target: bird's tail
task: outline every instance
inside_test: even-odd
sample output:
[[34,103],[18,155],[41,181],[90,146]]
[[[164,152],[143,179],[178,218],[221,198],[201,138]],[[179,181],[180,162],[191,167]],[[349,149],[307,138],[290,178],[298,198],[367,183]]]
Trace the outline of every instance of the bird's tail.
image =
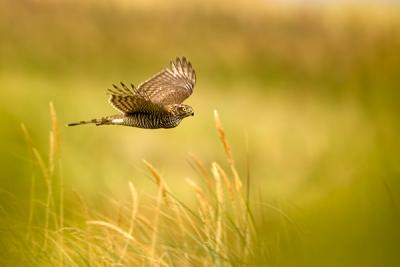
[[80,125],[93,123],[97,125],[97,126],[100,125],[107,124],[109,121],[110,120],[106,118],[102,118],[100,119],[94,119],[85,121],[81,121],[72,123],[68,123],[67,126],[75,126]]

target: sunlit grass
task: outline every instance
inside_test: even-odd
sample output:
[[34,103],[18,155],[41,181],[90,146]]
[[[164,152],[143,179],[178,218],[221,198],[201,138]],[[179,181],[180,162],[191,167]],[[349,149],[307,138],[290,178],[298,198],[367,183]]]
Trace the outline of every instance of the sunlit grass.
[[[34,161],[41,174],[40,178],[45,180],[47,191],[42,200],[34,194],[35,188],[31,188],[30,209],[26,225],[20,223],[10,234],[14,239],[9,239],[23,257],[9,260],[15,264],[24,264],[42,266],[56,266],[60,265],[73,266],[136,266],[140,265],[151,266],[252,266],[256,264],[267,264],[270,260],[264,253],[272,249],[258,232],[258,228],[263,221],[265,207],[275,209],[286,219],[290,220],[279,208],[260,202],[250,204],[248,194],[249,176],[244,183],[235,168],[233,154],[216,110],[215,113],[216,127],[230,168],[227,172],[215,161],[208,167],[193,155],[190,163],[198,173],[201,180],[186,178],[188,190],[192,191],[194,198],[182,201],[176,197],[163,177],[155,167],[144,160],[144,165],[148,168],[157,191],[156,195],[139,195],[132,181],[128,182],[129,202],[121,202],[114,196],[107,196],[107,200],[116,212],[104,209],[100,207],[89,208],[83,195],[75,192],[78,205],[68,206],[64,202],[63,174],[61,168],[59,131],[55,109],[50,102],[50,112],[52,120],[47,159],[38,151],[24,124],[22,128]],[[73,209],[65,219],[64,209]],[[36,187],[33,180],[32,187]]]

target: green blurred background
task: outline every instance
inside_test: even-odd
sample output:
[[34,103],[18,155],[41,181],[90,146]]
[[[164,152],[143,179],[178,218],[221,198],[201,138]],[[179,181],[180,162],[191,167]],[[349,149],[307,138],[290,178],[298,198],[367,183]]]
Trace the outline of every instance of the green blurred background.
[[[9,218],[26,221],[31,177],[34,172],[19,123],[25,123],[39,149],[45,153],[48,149],[49,116],[47,103],[54,102],[61,128],[62,170],[65,186],[66,209],[74,209],[73,192],[78,190],[94,207],[107,194],[123,198],[127,193],[127,181],[133,181],[143,195],[153,191],[141,159],[146,159],[160,170],[179,199],[191,199],[193,194],[183,180],[197,175],[188,164],[188,153],[194,154],[208,165],[213,161],[225,164],[224,155],[214,127],[213,108],[218,110],[234,152],[239,171],[244,177],[250,165],[252,197],[280,206],[296,225],[280,232],[281,241],[274,240],[274,222],[265,225],[265,234],[280,245],[271,262],[275,266],[398,266],[400,262],[400,180],[400,7],[395,3],[384,4],[355,2],[351,5],[332,1],[312,1],[305,3],[266,1],[134,1],[22,1],[0,2],[0,69],[1,151],[0,202],[3,234]],[[91,127],[63,128],[65,123],[107,115],[115,112],[107,102],[106,90],[113,83],[124,82],[138,84],[163,68],[176,56],[187,56],[196,70],[198,79],[194,93],[186,102],[195,108],[195,116],[184,120],[178,128],[167,130],[147,130],[125,127]],[[43,181],[37,177],[38,195],[45,192]],[[0,238],[3,249],[7,246],[7,238]]]

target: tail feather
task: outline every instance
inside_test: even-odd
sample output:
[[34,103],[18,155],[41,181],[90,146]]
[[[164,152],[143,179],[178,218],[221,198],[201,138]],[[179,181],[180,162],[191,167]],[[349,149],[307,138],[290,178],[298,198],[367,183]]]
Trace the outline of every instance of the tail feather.
[[93,120],[83,121],[71,123],[68,123],[67,126],[74,126],[86,124],[95,123],[97,125],[101,124],[102,121],[98,119],[91,119]]

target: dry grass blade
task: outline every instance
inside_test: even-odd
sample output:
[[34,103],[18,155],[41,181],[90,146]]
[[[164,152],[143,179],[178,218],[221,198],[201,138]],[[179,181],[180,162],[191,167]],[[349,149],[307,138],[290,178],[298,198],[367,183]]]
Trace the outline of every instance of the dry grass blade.
[[[215,183],[217,199],[216,221],[215,242],[215,252],[218,254],[222,254],[221,250],[222,244],[222,222],[223,208],[224,198],[223,191],[220,174],[219,175],[218,169],[216,163],[212,163],[212,172],[215,179]],[[219,263],[220,258],[217,258],[217,262]]]
[[238,173],[235,167],[233,166],[231,166],[231,170],[233,174],[235,183],[235,188],[237,192],[240,192],[242,188],[242,182]]
[[[59,131],[57,115],[54,106],[53,102],[49,102],[49,110],[51,121],[51,130],[49,134],[49,146],[48,165],[48,169],[50,180],[54,176],[55,170],[57,165],[61,169],[59,158],[60,158],[60,135]],[[59,181],[59,222],[61,229],[64,225],[64,203],[63,198],[64,200],[63,183],[63,177],[60,170]],[[60,243],[63,244],[63,235],[60,235]],[[61,258],[65,255],[61,253]]]
[[231,148],[228,141],[226,137],[226,135],[221,123],[219,115],[217,110],[214,110],[214,115],[216,126],[217,131],[222,144],[223,144],[224,150],[229,164],[234,177],[235,184],[235,188],[237,192],[241,192],[240,191],[242,187],[242,183],[240,178],[235,167],[234,160]]
[[[28,131],[24,124],[21,124],[21,128],[24,134],[25,139],[30,149],[33,158],[36,162],[44,178],[47,189],[47,194],[45,218],[45,229],[44,248],[46,247],[47,243],[48,236],[50,215],[53,213],[54,225],[57,229],[59,223],[60,223],[63,228],[63,193],[61,188],[60,193],[60,210],[59,221],[56,216],[54,211],[50,210],[55,207],[53,196],[52,179],[54,175],[55,165],[55,161],[57,157],[59,148],[59,132],[57,124],[57,119],[54,107],[50,101],[49,108],[52,123],[51,126],[52,130],[50,131],[49,140],[49,148],[48,163],[47,165],[39,151],[33,146],[33,143]],[[30,217],[33,216],[33,207],[31,203]],[[31,200],[33,204],[33,199],[32,199],[34,191],[32,187],[31,192],[32,195]],[[60,187],[62,187],[62,181],[60,175]],[[32,179],[32,186],[34,186],[34,182]],[[62,242],[62,236],[61,238],[61,244]],[[33,219],[29,219],[30,221]]]
[[26,127],[25,124],[21,123],[20,126],[24,136],[25,142],[26,140],[27,145],[30,150],[31,151],[34,146],[33,143],[31,135],[30,136],[29,132]]
[[163,198],[165,203],[168,207],[168,193],[166,189],[166,186],[162,177],[156,169],[149,163],[145,160],[143,160],[143,161],[147,167],[148,167],[151,172],[156,184],[157,184],[159,188],[158,193],[156,208],[155,212],[155,216],[153,221],[153,225],[152,229],[153,229],[151,241],[151,246],[149,258],[152,262],[155,258],[156,248],[159,228],[159,224],[161,207],[163,200],[162,202]]
[[193,154],[191,153],[188,154],[191,160],[191,162],[193,162],[196,169],[202,176],[206,177],[210,177],[210,174],[208,170],[200,159]]
[[[138,197],[137,192],[135,188],[131,182],[128,183],[131,195],[131,202],[132,200],[131,209],[131,213],[130,224],[128,234],[131,235],[132,235],[133,232],[136,219],[136,217],[138,209]],[[124,246],[121,253],[119,260],[119,263],[121,263],[126,254],[130,239],[127,239],[127,241]]]
[[59,155],[59,150],[60,146],[59,143],[60,137],[57,117],[54,106],[52,102],[50,102],[49,105],[49,110],[51,118],[51,130],[49,136],[49,174],[51,177],[54,173],[55,166],[55,162]]
[[[34,215],[34,211],[35,185],[35,176],[33,175],[31,176],[30,195],[30,199],[29,204],[30,202],[29,209],[29,213],[28,220],[26,237],[28,238],[30,234],[31,229]],[[33,153],[33,142],[31,137],[25,125],[22,122],[20,126],[23,133],[25,141],[27,145],[31,158],[34,159],[35,157]]]
[[214,191],[214,182],[212,176],[209,171],[200,159],[199,159],[194,155],[190,153],[189,154],[189,158],[190,156],[189,163],[198,173],[204,180],[206,184],[208,189],[210,192]]
[[[33,159],[39,167],[40,170],[44,178],[47,189],[47,198],[45,206],[45,220],[44,231],[43,248],[46,248],[49,235],[49,223],[51,211],[51,204],[53,200],[52,197],[52,188],[49,168],[48,167],[43,159],[43,158],[39,151],[34,147],[32,139],[25,125],[21,123],[21,128],[23,133],[30,152]],[[28,234],[32,226],[34,207],[34,180],[32,177],[31,188],[30,209],[28,223]]]
[[223,144],[225,153],[227,157],[227,159],[230,165],[232,165],[234,164],[234,160],[231,148],[226,137],[226,135],[221,123],[218,112],[217,110],[214,110],[214,117],[217,131],[222,144]]
[[124,237],[125,238],[132,241],[136,241],[136,239],[130,234],[119,227],[115,225],[104,221],[99,221],[93,220],[91,221],[90,221],[85,222],[89,225],[95,225],[104,227],[108,229],[110,229],[118,233]]
[[151,173],[153,178],[154,178],[154,182],[160,187],[163,186],[162,183],[162,178],[161,176],[155,168],[155,167],[145,160],[143,160],[144,164],[147,166]]
[[42,157],[39,152],[36,148],[32,149],[34,156],[45,179],[45,181],[47,188],[47,198],[46,202],[45,229],[45,236],[44,241],[43,248],[46,248],[47,244],[48,235],[49,229],[49,222],[51,210],[52,194],[52,186],[50,177],[48,169]]
[[227,175],[224,170],[223,170],[221,166],[214,162],[213,165],[219,173],[219,174],[222,178],[225,184],[226,188],[230,194],[231,198],[233,199],[235,195],[233,190],[232,189],[231,181],[229,179]]
[[49,104],[49,108],[51,119],[51,129],[54,134],[56,143],[55,149],[56,155],[58,154],[59,156],[60,152],[60,134],[58,125],[58,121],[56,113],[53,102],[50,102]]
[[131,198],[132,203],[131,214],[130,224],[129,233],[132,233],[133,231],[137,213],[138,211],[138,207],[139,203],[138,200],[138,196],[137,192],[135,188],[131,182],[129,182],[129,187],[131,194]]
[[[86,254],[86,258],[89,264],[92,262],[93,254],[93,243],[92,241],[93,237],[89,229],[89,225],[87,223],[86,226],[84,230],[85,246]],[[85,221],[89,221],[90,215],[90,213],[89,208],[87,203],[81,194],[75,190],[72,190],[72,192],[76,198],[79,204],[78,205],[80,209],[80,215],[83,216]]]
[[209,204],[206,196],[203,191],[201,187],[197,185],[194,181],[188,178],[187,177],[186,182],[192,187],[193,187],[196,193],[197,201],[199,202],[200,206],[200,212],[201,218],[206,225],[207,222],[207,218],[208,208]]
[[168,189],[165,182],[160,174],[155,168],[155,167],[145,160],[143,160],[144,164],[147,166],[151,173],[153,178],[154,178],[154,181],[157,185],[158,186],[163,198],[166,205],[170,204],[169,203],[168,194]]
[[50,179],[50,177],[48,169],[41,155],[37,149],[36,148],[32,148],[32,151],[35,158],[44,178],[45,178],[46,182]]
[[[50,237],[47,237],[57,248],[59,252],[63,255],[63,258],[68,259],[68,263],[70,263],[66,265],[73,266],[79,266],[69,255],[65,249],[62,242],[60,245],[57,241]],[[64,259],[63,261],[60,262],[64,262]]]

